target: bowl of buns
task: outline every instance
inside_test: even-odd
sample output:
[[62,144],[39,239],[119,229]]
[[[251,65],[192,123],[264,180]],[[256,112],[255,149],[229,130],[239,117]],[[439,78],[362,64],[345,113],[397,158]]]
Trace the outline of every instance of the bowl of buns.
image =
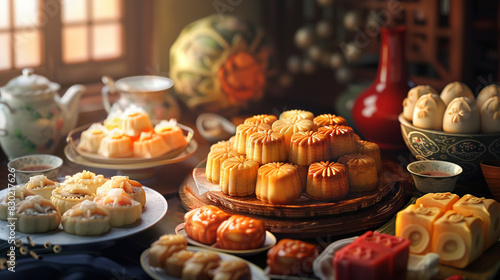
[[408,96],[403,103],[403,111],[399,116],[402,136],[410,152],[419,160],[440,160],[449,161],[460,165],[463,169],[462,177],[481,176],[480,162],[485,159],[500,159],[500,87],[496,85],[490,85],[482,89],[476,98],[469,87],[463,83],[454,82],[449,84],[439,93],[431,87],[426,85],[420,85],[413,88],[408,92]]

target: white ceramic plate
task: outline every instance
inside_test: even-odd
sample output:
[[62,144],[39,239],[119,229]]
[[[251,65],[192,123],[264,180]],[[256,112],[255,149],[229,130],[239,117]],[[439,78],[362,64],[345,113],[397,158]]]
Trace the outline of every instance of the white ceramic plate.
[[[171,280],[178,279],[180,278],[175,278],[166,274],[164,269],[153,267],[150,266],[148,261],[149,251],[151,249],[147,249],[141,254],[140,261],[142,267],[147,274],[151,277],[156,280]],[[269,278],[262,269],[255,265],[238,257],[224,253],[218,252],[218,253],[222,260],[240,260],[244,261],[248,264],[251,271],[252,276],[252,280],[269,279]],[[188,246],[188,250],[195,252],[200,251],[206,251],[206,249]]]
[[[313,261],[313,272],[320,280],[336,280],[334,268],[332,263],[335,252],[354,241],[357,237],[358,236],[342,239],[335,242],[326,247],[324,251]],[[439,258],[437,254],[433,253],[429,253],[424,256],[409,254],[407,279],[422,279],[420,280],[431,279],[438,271],[437,264]]]
[[178,156],[191,145],[189,145],[193,140],[194,132],[191,128],[181,124],[177,124],[182,130],[184,135],[187,142],[185,146],[171,151],[165,154],[152,158],[141,158],[137,157],[119,158],[111,158],[105,157],[99,154],[86,152],[81,150],[77,148],[82,132],[89,128],[93,124],[91,123],[72,130],[69,133],[66,140],[69,146],[80,156],[84,159],[93,162],[97,163],[110,164],[121,164],[119,165],[127,164],[146,163],[172,159]]
[[[94,243],[122,238],[138,233],[152,226],[162,219],[166,213],[168,208],[167,202],[161,194],[151,188],[143,187],[146,194],[146,203],[140,218],[139,220],[132,224],[121,228],[113,228],[106,234],[99,236],[82,236],[69,234],[63,231],[61,225],[60,225],[58,229],[50,232],[37,234],[28,234],[16,231],[15,232],[15,238],[18,239],[27,240],[27,236],[30,236],[35,244],[42,245],[47,241],[48,241],[55,245],[76,245]],[[10,232],[7,227],[8,221],[0,221],[0,239],[7,240]],[[0,191],[0,197],[4,197],[9,189],[4,189]]]
[[259,249],[246,250],[230,250],[219,248],[216,243],[212,245],[207,245],[199,242],[189,237],[186,232],[184,228],[185,224],[181,222],[175,229],[176,234],[184,237],[189,244],[197,246],[213,251],[231,254],[241,256],[252,255],[260,253],[269,249],[276,244],[277,241],[274,235],[268,231],[266,231],[266,238],[263,245]]

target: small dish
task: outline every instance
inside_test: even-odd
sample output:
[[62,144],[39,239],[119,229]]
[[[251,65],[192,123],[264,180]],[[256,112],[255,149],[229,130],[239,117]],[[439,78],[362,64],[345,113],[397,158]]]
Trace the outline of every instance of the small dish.
[[27,183],[32,176],[39,175],[45,175],[47,178],[52,179],[57,178],[57,174],[59,170],[63,163],[63,160],[57,156],[45,154],[36,154],[32,155],[29,155],[16,158],[12,160],[8,163],[9,172],[15,173],[16,184],[23,184]]
[[495,200],[500,201],[500,160],[485,160],[480,162],[480,164],[482,172],[487,184],[490,191],[495,199]]
[[226,253],[234,255],[243,256],[254,255],[265,251],[269,249],[276,244],[277,240],[273,234],[266,230],[266,238],[263,245],[260,248],[248,250],[231,250],[219,248],[216,243],[211,245],[207,245],[199,242],[189,237],[186,232],[184,228],[185,224],[181,222],[175,229],[176,234],[184,237],[189,244],[197,246],[214,251],[219,252]]
[[[322,280],[336,280],[334,268],[332,265],[333,258],[336,252],[345,246],[352,243],[358,236],[353,237],[339,240],[327,246],[319,256],[313,261],[313,270],[315,275]],[[431,279],[439,270],[437,266],[439,257],[436,253],[429,253],[422,256],[411,254],[409,256],[407,267],[407,279],[417,279],[422,280]]]
[[[149,250],[151,249],[147,249],[140,255],[140,262],[142,267],[147,274],[152,278],[156,280],[176,280],[180,278],[175,278],[167,274],[164,269],[159,268],[150,266],[148,261],[149,255]],[[248,265],[250,269],[252,275],[252,279],[256,280],[260,280],[269,279],[263,270],[259,267],[254,264],[235,256],[219,252],[218,254],[222,260],[240,260],[245,261]],[[189,246],[188,245],[187,250],[195,252],[202,251],[206,251],[206,249]]]
[[435,160],[423,160],[421,161],[416,161],[408,164],[407,169],[411,174],[415,182],[415,186],[417,190],[424,193],[445,192],[453,192],[455,188],[457,180],[463,170],[461,166],[451,162]]

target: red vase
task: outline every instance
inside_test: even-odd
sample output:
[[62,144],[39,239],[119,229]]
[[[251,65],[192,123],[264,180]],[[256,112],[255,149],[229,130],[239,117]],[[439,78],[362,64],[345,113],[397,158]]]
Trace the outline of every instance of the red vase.
[[405,55],[405,36],[406,30],[404,26],[396,27],[381,27],[381,41],[379,62],[376,79],[366,90],[359,95],[355,101],[352,111],[352,116],[355,124],[364,139],[378,144],[380,148],[388,150],[403,149],[406,147],[402,138],[398,116],[403,110],[402,104],[410,88],[409,83],[408,65]]

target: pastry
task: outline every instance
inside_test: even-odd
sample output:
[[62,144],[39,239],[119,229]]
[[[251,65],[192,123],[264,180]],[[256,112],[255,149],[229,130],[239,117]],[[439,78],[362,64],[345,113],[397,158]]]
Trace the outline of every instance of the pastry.
[[265,164],[259,168],[257,178],[255,194],[258,199],[266,203],[277,204],[285,204],[290,203],[300,198],[302,191],[302,187],[297,169],[291,164],[279,162]]
[[471,99],[464,97],[458,97],[451,101],[446,109],[442,122],[442,128],[445,132],[454,133],[478,133],[480,129],[481,122],[480,121],[480,114],[476,104],[473,99]]
[[120,118],[120,126],[124,134],[130,137],[137,137],[144,131],[149,131],[153,129],[150,119],[148,115],[142,108],[135,106],[130,106],[124,111]]
[[114,188],[109,191],[107,195],[103,197],[96,197],[94,200],[97,204],[101,206],[109,212],[110,219],[110,223],[111,227],[120,227],[132,224],[138,220],[139,220],[142,212],[142,207],[140,203],[130,198],[122,189],[118,188]]
[[228,146],[224,148],[216,149],[208,153],[205,173],[207,180],[215,184],[219,184],[221,171],[221,166],[224,161],[228,158],[236,157],[241,155]]
[[129,157],[133,155],[133,143],[130,137],[124,134],[121,130],[117,129],[113,129],[102,139],[97,153],[105,157],[112,158],[120,158]]
[[81,172],[76,173],[72,176],[66,176],[64,181],[63,184],[80,184],[86,186],[91,192],[95,193],[98,187],[102,186],[108,179],[104,178],[104,176],[100,174],[98,175],[90,171],[84,170]]
[[293,109],[295,110],[290,110],[282,112],[279,117],[280,120],[285,119],[289,119],[294,122],[301,119],[307,119],[313,121],[314,117],[314,114],[311,112],[303,110],[299,110]]
[[300,240],[288,239],[282,239],[267,252],[267,265],[270,270],[270,274],[289,276],[308,276],[312,271],[312,266],[313,262],[318,255],[318,251],[315,245]]
[[380,149],[378,145],[378,144],[371,142],[363,140],[359,140],[355,143],[357,143],[357,148],[356,153],[359,153],[372,157],[375,161],[378,174],[382,169],[382,163]]
[[419,98],[415,106],[413,117],[413,126],[425,129],[440,130],[442,129],[443,121],[443,116],[446,109],[446,105],[441,99],[438,95],[433,94],[429,93],[430,94],[426,94]]
[[349,185],[349,191],[354,192],[358,192],[369,191],[377,189],[378,180],[376,164],[374,159],[366,155],[360,154],[349,154],[341,157],[338,162],[344,164],[347,170],[348,179]]
[[495,96],[488,99],[484,102],[482,107],[479,108],[481,113],[480,117],[481,123],[481,133],[495,133],[500,132],[500,94],[499,96]]
[[482,110],[483,106],[486,101],[492,97],[499,97],[500,99],[500,88],[497,84],[492,84],[485,87],[481,90],[477,96],[476,101],[477,105],[480,110]]
[[318,200],[339,200],[344,198],[348,195],[349,187],[348,178],[345,166],[343,164],[326,161],[327,162],[319,161],[321,162],[316,162],[310,165],[308,172],[306,190],[306,194],[313,199]]
[[244,123],[263,123],[267,124],[271,126],[277,119],[277,117],[273,115],[261,114],[259,115],[255,115],[249,118],[244,119]]
[[454,99],[458,97],[466,97],[472,100],[475,100],[474,95],[471,90],[466,84],[459,82],[455,81],[457,82],[452,82],[446,85],[442,91],[440,95],[440,97],[446,106],[448,106],[450,102]]
[[217,246],[220,248],[230,250],[250,250],[259,248],[264,244],[266,236],[266,232],[262,221],[245,216],[233,215],[230,218],[222,222],[218,228],[216,233],[217,237]]
[[16,230],[25,233],[43,233],[57,229],[61,220],[61,214],[54,205],[48,200],[39,195],[34,195],[27,197],[18,204],[18,208],[15,214],[16,221],[15,226]]
[[[26,186],[18,186],[9,191],[6,196],[0,199],[0,220],[6,221],[9,217],[9,208],[16,210],[18,207],[19,203],[27,197],[35,195],[32,191],[26,188]],[[10,213],[15,213],[14,211]]]
[[103,124],[108,131],[115,129],[115,128],[120,129],[121,129],[121,115],[124,113],[119,109],[115,110],[114,110],[108,114],[107,118],[103,121]]
[[175,253],[187,248],[187,242],[183,236],[171,234],[166,234],[168,235],[163,235],[157,240],[151,244],[149,252],[148,261],[150,266],[163,268],[165,265],[165,261]]
[[321,114],[323,115],[316,116],[313,120],[315,127],[318,128],[325,126],[343,125],[347,125],[347,123],[346,119],[340,116],[335,115],[331,114]]
[[40,195],[46,199],[50,199],[52,195],[52,191],[60,186],[59,182],[56,182],[49,179],[44,175],[36,175],[31,177],[30,177],[29,181],[26,184],[26,188],[33,192],[36,195]]
[[90,191],[87,187],[81,184],[76,183],[74,184],[68,184],[57,188],[53,190],[52,195],[50,200],[57,208],[61,214],[63,214],[70,209],[75,205],[86,200],[94,200],[95,194]]
[[308,171],[309,166],[300,166],[295,164],[291,164],[297,169],[300,181],[301,186],[302,188],[302,192],[305,192],[306,188]]
[[193,257],[194,253],[194,252],[183,249],[175,252],[168,257],[165,261],[165,272],[169,275],[176,278],[181,278],[182,276],[182,271],[185,265],[186,261]]
[[351,127],[344,125],[338,125],[334,126],[324,126],[319,128],[318,132],[325,135],[328,140],[329,150],[330,154],[330,158],[336,160],[342,156],[348,154],[355,153],[357,148],[356,141],[353,130]]
[[187,260],[183,268],[182,273],[182,280],[209,280],[211,279],[210,275],[211,271],[218,267],[221,260],[218,254],[208,251],[197,251],[191,258]]
[[255,132],[263,130],[268,130],[272,127],[270,125],[263,123],[244,123],[237,126],[235,136],[233,150],[241,154],[245,154],[246,152],[246,146],[247,140],[249,135]]
[[428,85],[418,85],[409,90],[407,97],[404,99],[403,104],[403,114],[404,116],[408,121],[412,122],[413,118],[413,115],[416,103],[421,96],[431,93],[432,94],[439,95],[439,94],[435,89]]
[[156,134],[152,131],[145,131],[140,133],[139,139],[133,142],[133,151],[135,157],[148,158],[152,158],[160,156],[167,153],[172,149],[162,137]]
[[110,219],[109,214],[103,207],[99,206],[93,201],[86,200],[74,206],[63,214],[61,219],[61,223],[65,232],[76,235],[91,236],[101,235],[108,232],[110,229]]
[[278,120],[273,123],[272,128],[273,131],[284,134],[287,150],[288,151],[290,147],[290,141],[293,134],[299,132],[311,131],[314,130],[314,124],[312,120],[306,119],[301,119],[294,121],[288,119],[281,119],[283,120]]
[[210,151],[212,151],[218,149],[224,148],[228,148],[232,149],[233,147],[233,142],[232,142],[228,140],[222,140],[224,141],[219,141],[216,143],[211,145],[210,147]]
[[187,141],[181,128],[177,124],[175,119],[168,120],[170,121],[163,120],[155,126],[154,130],[156,134],[160,135],[164,140],[170,149],[168,150],[173,150],[178,149],[187,145]]
[[211,272],[212,276],[212,280],[251,280],[252,278],[251,271],[248,265],[245,261],[241,260],[222,260],[217,268]]
[[121,189],[134,200],[140,203],[143,208],[146,202],[146,195],[141,183],[134,180],[130,180],[128,176],[114,176],[109,180],[108,180],[100,187],[96,191],[96,197],[103,197],[107,195],[111,189],[117,189],[117,188]]
[[291,140],[289,154],[289,161],[292,163],[303,166],[310,165],[314,162],[325,160],[329,160],[330,156],[328,144],[326,136],[318,132],[309,131],[307,132],[299,132],[292,135]]
[[78,149],[86,152],[93,153],[97,153],[100,144],[103,138],[107,135],[108,131],[106,127],[99,123],[94,123],[86,130],[81,133],[80,140],[77,146]]
[[248,139],[246,145],[246,156],[249,160],[253,160],[261,165],[266,164],[272,162],[283,162],[288,160],[288,152],[285,140],[285,136],[283,134],[275,132],[272,130],[268,130],[262,131],[255,132],[248,136]]
[[220,183],[221,191],[226,194],[232,196],[245,196],[255,194],[257,175],[259,167],[259,163],[253,160],[245,158],[244,156],[236,156],[238,157],[227,158],[222,164],[221,168]]
[[453,205],[461,198],[457,195],[449,192],[444,193],[428,193],[420,197],[416,200],[415,204],[419,206],[430,207],[436,207],[443,213],[449,210],[453,210]]
[[206,205],[199,208],[194,209],[186,213],[184,217],[186,234],[191,238],[195,240],[204,244],[210,245],[216,242],[217,236],[217,229],[223,221],[227,220],[231,216],[217,207],[212,205]]

